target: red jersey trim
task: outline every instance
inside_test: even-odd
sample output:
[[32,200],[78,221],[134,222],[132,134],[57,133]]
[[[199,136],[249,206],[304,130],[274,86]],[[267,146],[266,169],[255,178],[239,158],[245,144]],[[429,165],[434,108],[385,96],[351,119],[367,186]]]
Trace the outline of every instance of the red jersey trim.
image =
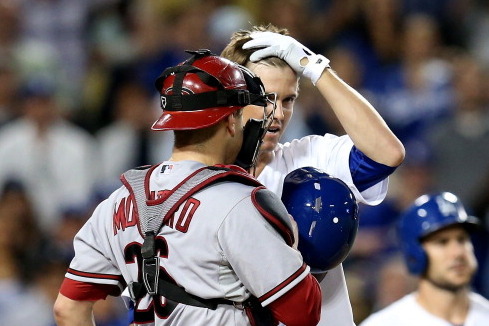
[[104,299],[109,295],[114,296],[118,296],[121,294],[121,290],[117,285],[101,284],[89,283],[77,281],[67,278],[66,277],[61,285],[60,293],[65,296],[73,300],[82,301],[95,301],[99,300]]
[[303,264],[298,270],[285,280],[273,289],[258,298],[260,302],[263,302],[283,289],[298,277],[306,270],[307,266],[304,262]]
[[80,271],[70,268],[66,271],[70,274],[77,276],[86,278],[101,279],[113,280],[117,281],[121,283],[125,286],[126,284],[122,275],[105,274],[97,273],[92,273]]

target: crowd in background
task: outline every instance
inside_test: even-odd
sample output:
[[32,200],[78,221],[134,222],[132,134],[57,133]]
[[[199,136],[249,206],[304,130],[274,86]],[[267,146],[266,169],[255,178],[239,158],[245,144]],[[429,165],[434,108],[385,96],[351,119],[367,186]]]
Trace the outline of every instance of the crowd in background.
[[[394,226],[399,213],[419,195],[434,190],[450,191],[458,195],[472,214],[489,223],[489,2],[482,0],[280,0],[0,0],[0,260],[0,325],[23,317],[26,325],[52,326],[51,308],[66,268],[73,255],[72,238],[101,200],[120,185],[119,174],[132,167],[160,162],[170,154],[173,140],[171,132],[150,132],[149,128],[160,112],[154,81],[165,67],[177,64],[188,56],[183,50],[205,48],[219,54],[234,30],[270,23],[287,28],[292,35],[314,51],[325,55],[338,75],[367,98],[376,108],[406,147],[406,160],[391,178],[387,199],[377,207],[360,206],[360,228],[355,245],[344,266],[356,323],[413,289],[413,280],[408,276],[398,252]],[[310,134],[344,133],[338,122],[310,82],[303,80],[300,86],[300,95],[284,141]],[[489,299],[489,247],[486,233],[474,240],[480,268],[473,287]],[[125,311],[117,297],[96,305],[97,325],[126,325]]]

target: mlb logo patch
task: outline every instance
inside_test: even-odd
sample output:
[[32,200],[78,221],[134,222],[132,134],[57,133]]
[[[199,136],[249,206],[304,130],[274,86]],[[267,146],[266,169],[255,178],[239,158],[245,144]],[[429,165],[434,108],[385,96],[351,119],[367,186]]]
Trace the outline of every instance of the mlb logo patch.
[[162,166],[161,173],[166,174],[170,174],[172,172],[173,166],[174,165],[166,165],[166,164]]

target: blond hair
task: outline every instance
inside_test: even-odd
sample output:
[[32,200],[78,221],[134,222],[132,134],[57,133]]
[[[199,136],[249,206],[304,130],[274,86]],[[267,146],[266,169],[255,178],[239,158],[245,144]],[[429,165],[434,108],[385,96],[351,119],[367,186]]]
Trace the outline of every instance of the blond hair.
[[[254,26],[249,30],[240,30],[236,32],[231,36],[231,40],[221,53],[221,56],[246,67],[250,61],[250,57],[257,49],[248,49],[244,50],[242,47],[247,41],[251,40],[251,33],[259,31],[263,32],[266,31],[278,33],[284,35],[289,35],[287,28],[279,28],[271,24],[266,25],[260,25]],[[272,66],[283,67],[287,66],[287,63],[278,57],[269,57],[259,61]]]

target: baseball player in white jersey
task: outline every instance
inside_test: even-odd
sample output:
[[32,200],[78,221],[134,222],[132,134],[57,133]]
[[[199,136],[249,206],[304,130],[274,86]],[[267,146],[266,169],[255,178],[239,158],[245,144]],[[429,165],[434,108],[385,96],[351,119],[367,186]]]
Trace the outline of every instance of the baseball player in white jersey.
[[[404,159],[404,147],[391,131],[377,112],[363,97],[339,78],[330,67],[328,58],[315,54],[290,36],[286,30],[270,25],[267,26],[255,26],[249,31],[242,30],[233,34],[231,41],[222,52],[222,56],[247,67],[260,77],[264,84],[266,91],[277,93],[277,107],[272,124],[264,137],[254,175],[269,189],[280,195],[284,178],[290,172],[300,167],[311,166],[322,169],[329,174],[342,180],[349,185],[358,201],[371,205],[379,204],[387,193],[388,177]],[[278,142],[292,116],[294,103],[298,95],[299,76],[306,76],[314,84],[335,113],[347,134],[340,137],[329,134],[322,136],[312,135],[284,144]],[[322,317],[319,325],[338,326],[354,326],[353,316],[342,266],[340,265],[329,271],[321,282],[323,292]],[[259,116],[259,112],[251,107],[244,110],[244,115],[250,117]]]
[[417,291],[407,295],[381,310],[372,314],[362,322],[360,326],[381,326],[385,325],[402,326],[480,326],[489,325],[489,301],[480,295],[470,291],[470,283],[477,268],[477,263],[470,238],[470,233],[476,231],[478,226],[477,219],[468,215],[459,199],[453,193],[443,192],[424,195],[418,198],[401,216],[399,227],[399,232],[401,247],[408,269],[410,273],[419,276],[419,282]]
[[[92,311],[94,302],[110,295],[118,295],[127,286],[134,304],[134,323],[140,325],[275,325],[279,322],[288,325],[316,325],[320,317],[321,297],[320,287],[294,245],[294,227],[278,196],[267,190],[255,179],[239,167],[218,165],[236,162],[247,169],[252,165],[275,104],[273,95],[264,93],[262,82],[245,68],[200,49],[183,64],[166,69],[156,83],[161,95],[163,114],[153,126],[153,130],[175,130],[175,145],[170,159],[158,165],[126,171],[121,178],[124,185],[98,206],[74,239],[75,254],[60,290],[54,309],[57,325],[94,325]],[[262,110],[261,119],[244,120],[242,107],[256,106]]]

